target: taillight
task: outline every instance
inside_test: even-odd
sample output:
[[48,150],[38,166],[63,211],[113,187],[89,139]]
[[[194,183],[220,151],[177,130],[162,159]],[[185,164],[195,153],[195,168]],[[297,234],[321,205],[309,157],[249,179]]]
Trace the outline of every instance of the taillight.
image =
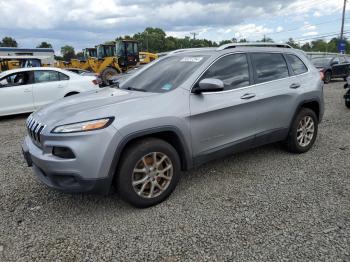
[[96,79],[92,80],[92,81],[94,85],[98,85],[99,83],[97,79]]
[[319,71],[321,80],[323,81],[324,79],[324,73],[321,71]]

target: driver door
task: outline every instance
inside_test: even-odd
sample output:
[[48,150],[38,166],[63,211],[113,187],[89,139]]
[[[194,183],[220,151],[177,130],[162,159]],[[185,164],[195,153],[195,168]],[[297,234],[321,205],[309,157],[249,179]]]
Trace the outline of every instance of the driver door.
[[206,71],[198,82],[202,79],[209,78],[221,79],[225,84],[224,91],[196,94],[191,93],[190,98],[190,111],[191,109],[190,123],[193,153],[196,163],[204,162],[212,158],[216,158],[218,153],[226,154],[227,150],[234,151],[233,147],[250,147],[253,141],[256,130],[255,124],[258,104],[256,99],[251,95],[254,91],[250,84],[252,80],[249,71],[248,58],[246,54],[241,53],[225,55],[218,60]]
[[32,71],[21,72],[13,73],[5,76],[0,79],[0,115],[5,115],[16,114],[34,111],[33,94],[32,75]]

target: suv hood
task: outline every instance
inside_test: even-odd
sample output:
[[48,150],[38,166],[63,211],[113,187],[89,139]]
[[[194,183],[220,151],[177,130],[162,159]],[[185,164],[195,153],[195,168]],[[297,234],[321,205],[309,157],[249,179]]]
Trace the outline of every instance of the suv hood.
[[[33,117],[39,121],[47,125],[58,123],[68,118],[75,122],[77,118],[79,122],[87,120],[86,115],[91,115],[91,119],[102,117],[106,117],[109,115],[98,115],[99,110],[103,110],[103,112],[109,111],[112,117],[115,113],[119,103],[128,103],[139,100],[139,99],[156,95],[155,93],[150,93],[125,90],[107,87],[99,90],[86,92],[61,99],[52,103],[33,113]],[[106,109],[106,107],[111,107],[110,109]]]

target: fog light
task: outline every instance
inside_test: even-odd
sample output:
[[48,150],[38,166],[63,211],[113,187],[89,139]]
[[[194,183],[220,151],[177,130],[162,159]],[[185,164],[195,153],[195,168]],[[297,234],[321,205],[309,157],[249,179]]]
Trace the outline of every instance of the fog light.
[[66,147],[53,147],[52,154],[58,157],[67,159],[71,159],[75,158],[75,156],[71,149],[70,149]]

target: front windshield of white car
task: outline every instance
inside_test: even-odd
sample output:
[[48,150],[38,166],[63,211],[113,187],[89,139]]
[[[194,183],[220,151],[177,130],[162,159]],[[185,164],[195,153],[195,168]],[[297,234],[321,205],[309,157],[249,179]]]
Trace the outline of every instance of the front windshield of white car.
[[147,92],[164,93],[173,90],[182,84],[186,80],[207,60],[209,56],[197,55],[187,55],[183,54],[185,55],[180,55],[165,57],[147,68],[143,71],[127,80],[120,85],[120,88],[123,89],[133,90]]

